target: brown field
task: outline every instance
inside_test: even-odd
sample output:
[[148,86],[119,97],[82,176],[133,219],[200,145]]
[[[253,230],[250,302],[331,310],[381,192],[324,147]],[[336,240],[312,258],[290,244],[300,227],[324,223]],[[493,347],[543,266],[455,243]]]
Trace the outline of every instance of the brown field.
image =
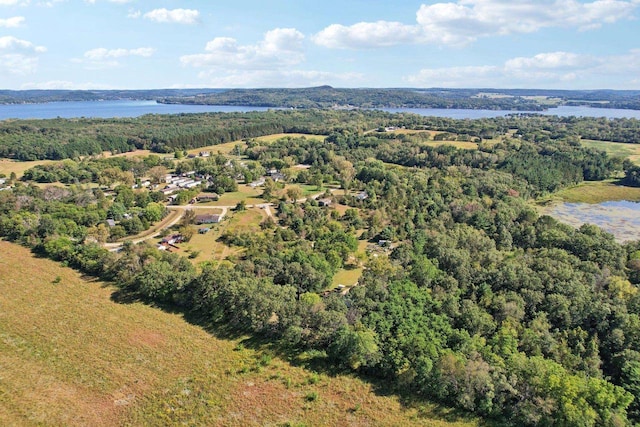
[[467,141],[444,141],[433,141],[425,142],[424,145],[435,147],[445,145],[450,145],[455,147],[459,149],[478,149],[478,144],[473,142]]
[[88,280],[72,270],[45,259],[34,258],[26,248],[0,241],[0,404],[0,425],[15,426],[55,425],[76,426],[167,425],[252,426],[302,425],[320,426],[474,426],[477,421],[458,418],[455,413],[425,402],[402,404],[397,396],[376,393],[376,385],[351,376],[318,373],[293,365],[259,344],[241,345],[243,338],[222,339],[187,321],[181,316],[135,302],[120,304],[112,300],[114,288],[101,282]]
[[0,159],[0,173],[5,174],[8,178],[12,172],[16,172],[17,178],[20,178],[24,173],[24,172],[32,167],[39,165],[54,163],[54,161],[50,160],[26,161],[16,161],[8,159]]

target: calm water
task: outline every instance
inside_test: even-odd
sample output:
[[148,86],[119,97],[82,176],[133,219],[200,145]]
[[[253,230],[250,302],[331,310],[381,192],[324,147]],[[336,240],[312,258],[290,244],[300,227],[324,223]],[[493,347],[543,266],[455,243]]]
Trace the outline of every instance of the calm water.
[[[264,111],[270,109],[265,107],[200,105],[168,104],[160,104],[153,101],[118,100],[112,101],[55,102],[38,104],[22,104],[0,105],[0,120],[13,118],[18,119],[36,118],[37,119],[95,117],[99,118],[136,117],[147,114],[169,114],[215,112],[231,112]],[[499,117],[515,113],[514,111],[494,110],[444,109],[419,109],[402,108],[398,109],[382,109],[388,112],[409,112],[426,116],[447,117],[457,119],[473,119]],[[549,115],[617,118],[635,118],[640,119],[640,111],[636,110],[594,108],[584,107],[571,107],[564,106],[537,113]]]
[[226,106],[200,105],[162,104],[152,101],[124,100],[116,100],[112,101],[83,101],[55,102],[35,104],[20,104],[0,105],[0,120],[9,119],[24,119],[33,118],[38,119],[91,117],[96,118],[136,117],[148,114],[170,114],[216,112],[231,112],[264,111],[270,109],[263,107]]
[[640,203],[625,201],[610,201],[597,204],[575,203],[560,203],[549,208],[545,213],[555,218],[560,221],[576,227],[586,223],[597,225],[606,231],[614,235],[617,241],[621,242],[635,240],[640,240]]

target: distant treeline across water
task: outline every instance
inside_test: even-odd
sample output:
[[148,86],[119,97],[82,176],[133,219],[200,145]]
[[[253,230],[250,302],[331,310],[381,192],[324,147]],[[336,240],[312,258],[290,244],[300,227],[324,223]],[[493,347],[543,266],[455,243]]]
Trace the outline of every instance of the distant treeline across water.
[[[0,105],[0,120],[13,119],[41,119],[64,118],[103,118],[136,117],[148,114],[185,114],[192,113],[266,111],[268,107],[246,106],[211,105],[177,104],[165,104],[154,101],[136,100],[110,100],[106,101],[76,101],[23,104],[10,104]],[[529,114],[525,112],[519,112],[507,110],[413,108],[388,108],[383,110],[390,113],[403,112],[408,112],[426,116],[432,116],[459,119],[472,119],[500,117],[512,114]],[[633,118],[640,119],[640,111],[627,109],[595,108],[580,106],[562,106],[544,111],[530,112],[534,114],[586,117]]]

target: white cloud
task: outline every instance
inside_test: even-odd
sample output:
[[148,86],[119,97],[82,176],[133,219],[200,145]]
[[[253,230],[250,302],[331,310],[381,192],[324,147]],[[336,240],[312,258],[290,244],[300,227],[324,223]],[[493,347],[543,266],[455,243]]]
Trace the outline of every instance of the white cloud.
[[638,88],[637,77],[640,73],[640,48],[623,55],[595,56],[564,52],[541,53],[530,57],[519,57],[510,59],[500,66],[481,66],[430,68],[420,70],[417,74],[407,76],[403,79],[411,86],[420,87],[500,87],[504,88],[529,87],[566,88],[568,82],[572,82],[572,86],[583,89],[594,89],[598,88],[623,89]]
[[406,25],[398,22],[378,21],[373,23],[361,22],[348,27],[337,24],[330,25],[311,38],[319,45],[331,48],[369,48],[391,46],[403,43],[412,43],[416,41],[420,33],[420,27],[413,25]]
[[53,90],[103,90],[116,89],[116,88],[108,85],[90,82],[82,83],[76,83],[68,81],[56,80],[41,82],[32,82],[24,83],[21,87],[22,90],[30,89]]
[[165,8],[153,10],[144,14],[144,18],[160,23],[194,24],[198,22],[199,16],[199,11],[190,9],[177,9],[169,10]]
[[42,46],[37,46],[30,42],[25,40],[19,39],[15,37],[11,36],[4,36],[0,38],[0,51],[19,51],[33,53],[41,53],[46,52],[46,48]]
[[0,18],[0,27],[11,28],[15,28],[21,26],[22,24],[25,20],[25,18],[21,16],[15,16],[17,17],[13,17],[5,19]]
[[358,73],[335,73],[322,71],[294,69],[305,60],[303,48],[304,35],[294,28],[276,28],[265,33],[263,39],[253,44],[240,44],[236,39],[227,37],[217,37],[207,42],[203,53],[183,56],[179,59],[183,65],[201,69],[198,76],[207,86],[216,87],[296,87],[329,84],[349,86],[363,81],[363,76]]
[[444,2],[427,5],[422,3],[416,14],[416,24],[407,24],[396,22],[380,21],[371,23],[363,22],[348,26],[334,24],[327,27],[311,38],[318,44],[330,48],[362,48],[385,47],[401,44],[426,43],[463,46],[483,37],[531,33],[550,27],[573,28],[584,30],[597,28],[604,24],[611,24],[621,20],[633,19],[633,13],[640,5],[639,0],[597,0],[586,3],[570,0],[460,0],[453,2]]
[[84,53],[84,57],[90,60],[100,60],[116,58],[120,58],[130,56],[136,56],[147,57],[152,56],[156,49],[146,47],[148,48],[126,49],[121,48],[115,49],[97,48],[88,51]]
[[225,37],[218,37],[208,42],[205,47],[205,53],[181,56],[180,60],[183,65],[197,67],[233,67],[245,69],[252,69],[275,68],[297,64],[304,60],[304,56],[301,43],[305,36],[297,30],[292,28],[277,28],[266,33],[263,40],[254,45],[239,45],[236,39]]
[[566,52],[551,52],[538,54],[532,57],[519,57],[508,60],[505,64],[505,69],[516,72],[528,69],[555,69],[566,68],[585,67],[594,64],[598,60],[590,56]]
[[0,74],[15,74],[19,75],[32,73],[36,70],[38,63],[38,54],[46,52],[46,48],[42,46],[37,46],[28,41],[16,38],[11,36],[0,37]]
[[139,10],[135,10],[131,9],[133,10],[129,10],[127,17],[128,18],[136,19],[140,17],[142,14],[143,13]]
[[[112,3],[123,4],[129,3],[133,0],[107,0]],[[86,0],[84,1],[91,4],[94,4],[98,1],[96,0]]]
[[307,87],[328,84],[336,86],[355,86],[363,81],[363,75],[358,73],[337,73],[309,70],[250,70],[248,71],[237,71],[221,76],[217,73],[211,71],[200,73],[200,78],[206,81],[206,84],[211,87],[229,88],[268,87]]
[[120,66],[118,59],[135,56],[140,57],[151,57],[155,52],[154,48],[145,47],[143,48],[129,49],[119,48],[115,49],[97,48],[85,52],[82,59],[75,58],[71,60],[76,63],[84,64],[85,68],[95,70],[95,69],[114,68]]
[[499,72],[499,67],[491,66],[467,66],[463,67],[449,67],[420,70],[418,74],[408,76],[404,79],[410,86],[423,87],[485,87],[492,86],[496,76]]

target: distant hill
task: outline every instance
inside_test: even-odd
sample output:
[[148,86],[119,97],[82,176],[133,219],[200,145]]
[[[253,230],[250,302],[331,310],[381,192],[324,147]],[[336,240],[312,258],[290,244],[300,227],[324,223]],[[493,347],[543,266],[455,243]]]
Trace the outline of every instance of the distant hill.
[[362,108],[451,108],[529,111],[538,111],[558,105],[581,105],[607,108],[640,109],[640,90],[568,90],[471,88],[467,89],[433,88],[424,89],[410,88],[337,88],[324,85],[319,87],[299,88],[214,89],[205,88],[195,89],[108,90],[26,90],[22,91],[0,90],[0,104],[35,103],[62,101],[84,101],[129,99],[142,100],[155,100],[162,103],[181,104],[247,106],[282,108],[332,108],[339,109]]
[[46,102],[79,101],[117,100],[124,99],[149,100],[171,96],[183,96],[188,97],[200,94],[208,94],[221,91],[220,89],[153,89],[151,90],[22,90],[18,91],[14,90],[0,90],[0,104],[42,103]]

